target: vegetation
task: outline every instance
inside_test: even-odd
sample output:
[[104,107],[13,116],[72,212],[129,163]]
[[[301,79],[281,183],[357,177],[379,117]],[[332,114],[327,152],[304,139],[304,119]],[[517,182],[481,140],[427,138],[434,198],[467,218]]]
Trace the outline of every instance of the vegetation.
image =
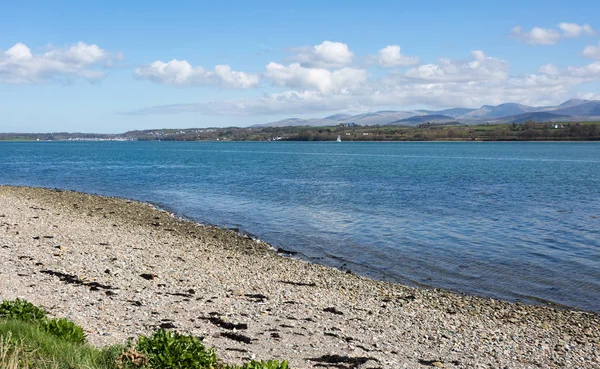
[[159,329],[151,337],[141,336],[138,340],[134,350],[144,353],[147,363],[150,367],[167,369],[188,368],[192,369],[211,368],[215,368],[218,364],[215,352],[211,349],[206,349],[199,339],[195,337],[181,335],[176,332]]
[[552,122],[540,123],[529,121],[524,123],[465,125],[457,122],[440,124],[431,124],[427,123],[416,126],[352,126],[342,125],[327,127],[312,127],[308,126],[288,127],[238,128],[234,127],[194,129],[164,129],[127,132],[121,135],[101,135],[66,133],[42,134],[0,134],[0,140],[114,140],[171,141],[334,141],[340,135],[343,141],[467,141],[476,140],[487,141],[548,140],[600,140],[600,122]]
[[3,301],[0,305],[0,319],[9,320],[15,320],[25,322],[31,322],[37,324],[40,329],[53,335],[64,341],[67,341],[76,344],[84,344],[86,340],[86,336],[82,328],[71,322],[66,319],[48,319],[44,310],[34,305],[27,301],[20,299],[10,301]]
[[0,321],[0,368],[7,369],[27,368],[54,369],[87,368],[116,368],[117,359],[121,351],[119,347],[112,347],[104,349],[98,349],[91,346],[73,343],[40,329],[40,325],[34,322],[28,322],[15,320]]
[[86,335],[81,327],[78,326],[74,323],[66,319],[62,318],[63,319],[47,319],[42,322],[42,328],[47,332],[59,338],[64,341],[70,342],[76,344],[84,344],[86,341]]
[[9,319],[25,321],[27,322],[32,321],[40,321],[46,319],[46,312],[42,309],[32,304],[25,300],[19,299],[9,301],[3,301],[0,305],[0,319]]
[[83,329],[67,319],[48,319],[44,310],[24,300],[5,301],[0,304],[0,369],[32,368],[49,369],[95,368],[100,369],[178,369],[182,368],[199,369],[288,369],[288,363],[284,361],[252,361],[240,366],[224,364],[220,361],[212,348],[207,349],[197,337],[183,335],[176,332],[160,329],[148,337],[143,335],[135,342],[131,341],[126,346],[112,346],[104,348],[97,348],[86,344]]

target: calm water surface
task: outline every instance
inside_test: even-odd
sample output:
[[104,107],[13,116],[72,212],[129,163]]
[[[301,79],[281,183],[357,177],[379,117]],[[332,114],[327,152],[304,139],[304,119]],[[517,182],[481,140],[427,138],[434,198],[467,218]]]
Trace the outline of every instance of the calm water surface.
[[600,143],[304,143],[62,142],[0,143],[0,184],[55,187],[138,199],[153,202],[198,221],[238,228],[256,235],[273,245],[296,251],[305,259],[345,268],[380,279],[433,286],[486,296],[530,302],[544,300],[600,312]]

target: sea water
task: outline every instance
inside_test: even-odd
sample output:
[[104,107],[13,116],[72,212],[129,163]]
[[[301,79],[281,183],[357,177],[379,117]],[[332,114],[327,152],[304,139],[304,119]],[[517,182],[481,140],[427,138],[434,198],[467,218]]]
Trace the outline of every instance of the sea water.
[[511,143],[471,142],[449,143],[408,143],[188,142],[0,142],[0,184],[43,186],[137,199],[157,204],[196,221],[234,228],[253,234],[277,247],[297,252],[297,257],[349,270],[383,280],[450,289],[466,293],[527,302],[547,301],[593,311],[600,311],[600,143]]

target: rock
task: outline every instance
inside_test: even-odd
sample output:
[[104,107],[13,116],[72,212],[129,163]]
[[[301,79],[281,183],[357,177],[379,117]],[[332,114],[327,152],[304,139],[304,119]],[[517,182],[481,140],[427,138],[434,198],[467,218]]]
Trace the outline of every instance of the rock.
[[543,329],[549,329],[549,325],[548,322],[543,322],[541,326],[542,326]]
[[342,312],[338,310],[334,307],[329,307],[322,310],[325,312],[327,312],[338,315],[343,315],[343,312]]
[[165,329],[173,329],[178,328],[171,322],[164,322],[159,325],[159,327]]

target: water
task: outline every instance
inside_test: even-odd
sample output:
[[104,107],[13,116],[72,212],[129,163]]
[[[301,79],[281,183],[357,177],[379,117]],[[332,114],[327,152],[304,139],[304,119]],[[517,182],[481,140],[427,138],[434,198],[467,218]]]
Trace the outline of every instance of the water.
[[600,311],[600,143],[284,143],[124,142],[41,142],[37,143],[0,143],[0,184],[54,187],[137,199],[156,203],[201,222],[239,228],[279,247],[296,251],[305,259],[345,268],[380,279],[432,286],[485,296],[530,302],[544,300],[592,311]]

